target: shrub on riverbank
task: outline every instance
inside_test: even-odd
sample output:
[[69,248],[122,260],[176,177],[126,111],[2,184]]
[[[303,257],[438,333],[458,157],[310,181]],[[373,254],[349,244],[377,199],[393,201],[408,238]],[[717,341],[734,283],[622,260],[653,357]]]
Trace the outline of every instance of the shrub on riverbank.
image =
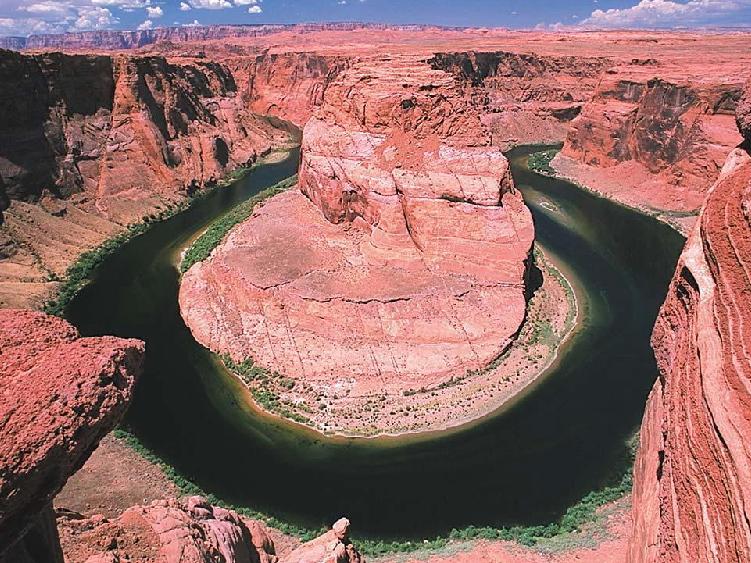
[[550,165],[552,160],[558,153],[561,149],[556,148],[533,153],[528,156],[528,167],[531,171],[547,175],[553,175],[557,172]]
[[267,199],[287,189],[297,183],[297,174],[258,193],[257,195],[238,205],[214,221],[206,230],[190,247],[185,253],[180,268],[182,273],[186,272],[191,266],[208,258],[213,250],[218,246],[232,228],[247,219],[252,213],[255,206]]

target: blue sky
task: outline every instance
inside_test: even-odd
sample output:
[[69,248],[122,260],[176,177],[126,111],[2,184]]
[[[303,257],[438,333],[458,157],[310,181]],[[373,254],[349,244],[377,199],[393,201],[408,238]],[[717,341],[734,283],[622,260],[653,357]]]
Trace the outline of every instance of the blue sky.
[[0,0],[0,35],[16,35],[100,29],[145,29],[165,26],[222,23],[280,23],[326,21],[354,21],[396,23],[424,23],[445,25],[523,28],[572,26],[589,28],[650,27],[672,28],[718,26],[751,26],[751,0],[525,0],[521,2],[508,0]]

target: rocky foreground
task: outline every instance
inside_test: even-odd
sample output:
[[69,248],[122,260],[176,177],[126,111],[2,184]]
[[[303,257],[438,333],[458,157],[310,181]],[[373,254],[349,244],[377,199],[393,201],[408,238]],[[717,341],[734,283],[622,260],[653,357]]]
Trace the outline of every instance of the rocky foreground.
[[121,562],[190,563],[221,561],[228,563],[360,563],[360,556],[348,538],[349,522],[343,518],[336,522],[331,530],[280,559],[264,524],[243,518],[234,512],[210,505],[200,497],[158,500],[146,506],[132,506],[112,521],[100,515],[87,516],[63,510],[56,519],[51,500],[62,489],[69,477],[85,463],[102,438],[120,421],[131,399],[135,383],[142,371],[144,343],[111,337],[81,338],[68,322],[36,312],[6,309],[0,311],[0,531],[0,563],[117,563]]
[[62,488],[71,474],[81,467],[100,441],[119,421],[129,404],[136,378],[140,375],[144,352],[143,342],[110,337],[79,338],[75,329],[65,321],[36,312],[4,309],[0,314],[0,561],[11,563],[62,561],[51,500]]

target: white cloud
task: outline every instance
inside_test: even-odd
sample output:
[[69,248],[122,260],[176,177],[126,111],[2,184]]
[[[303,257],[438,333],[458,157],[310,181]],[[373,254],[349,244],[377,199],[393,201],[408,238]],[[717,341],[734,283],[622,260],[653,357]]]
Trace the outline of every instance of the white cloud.
[[685,2],[680,2],[673,0],[640,0],[638,4],[627,8],[620,9],[596,10],[586,19],[582,21],[583,26],[608,28],[619,27],[676,27],[703,24],[709,24],[731,13],[749,6],[748,0],[689,0]]
[[192,9],[190,5],[188,3],[184,2],[180,2],[180,11],[189,11]]
[[198,20],[194,19],[192,23],[187,23],[181,25],[184,27],[200,27],[201,25]]
[[260,1],[258,0],[234,0],[234,2],[236,6],[255,5],[260,3]]
[[118,23],[119,19],[111,14],[109,9],[96,6],[83,6],[78,8],[78,16],[69,29],[73,31],[81,31],[107,29]]
[[34,14],[44,15],[63,18],[70,16],[73,8],[68,2],[57,2],[53,0],[45,0],[47,1],[38,2],[25,6],[21,6],[17,9]]
[[128,11],[128,10],[141,9],[151,5],[151,0],[91,0],[92,4],[99,5],[99,6],[116,7]]
[[156,19],[162,17],[164,14],[163,9],[159,6],[152,7],[147,5],[146,9],[147,13],[149,19]]
[[152,29],[153,23],[151,20],[147,19],[136,28],[139,30],[148,30]]
[[65,31],[66,27],[64,23],[49,22],[43,19],[37,18],[0,18],[0,36],[25,36],[30,34],[51,33],[57,33]]
[[258,5],[254,5],[249,8],[248,9],[248,13],[253,14],[259,14],[263,12],[262,8]]
[[204,9],[215,10],[231,8],[233,7],[231,3],[227,0],[190,0],[190,4],[192,8],[199,9]]

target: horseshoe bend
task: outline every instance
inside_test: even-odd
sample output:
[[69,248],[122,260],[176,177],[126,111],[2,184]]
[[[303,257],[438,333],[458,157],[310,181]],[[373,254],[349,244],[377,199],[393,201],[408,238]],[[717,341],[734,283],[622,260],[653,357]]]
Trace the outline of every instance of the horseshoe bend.
[[[98,3],[19,0],[21,19],[0,17],[0,32],[12,25],[74,32],[0,36],[0,563],[150,563],[511,562],[751,562],[747,325],[749,308],[751,83],[748,31],[721,27],[751,17],[744,5],[669,2],[594,10],[581,26],[518,30],[381,24],[199,25],[193,16],[208,13],[274,14],[279,2]],[[144,9],[150,19],[134,32],[98,28],[126,24]],[[369,2],[336,4],[340,10],[382,10]],[[150,29],[165,12],[186,24]],[[644,17],[667,27],[688,25],[680,31],[645,29]],[[692,30],[713,9],[719,26]],[[618,17],[638,28],[606,31]]]

